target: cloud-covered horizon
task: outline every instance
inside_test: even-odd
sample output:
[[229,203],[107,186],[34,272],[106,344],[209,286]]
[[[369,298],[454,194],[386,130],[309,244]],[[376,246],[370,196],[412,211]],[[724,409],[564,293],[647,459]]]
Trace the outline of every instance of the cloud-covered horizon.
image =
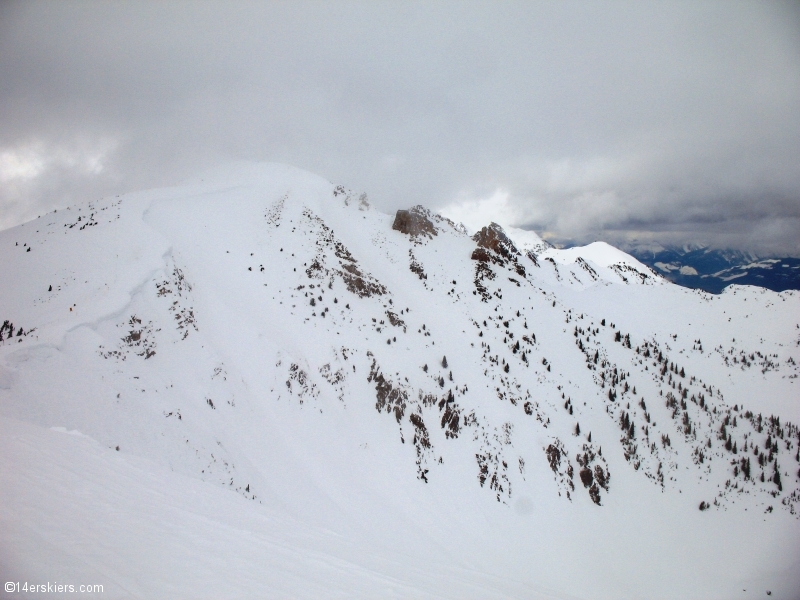
[[420,203],[471,222],[486,219],[540,232],[547,239],[581,242],[696,244],[800,256],[800,9],[796,3],[703,2],[699,3],[387,3],[364,2],[4,3],[0,10],[0,226],[6,228],[58,207],[100,196],[174,184],[221,162],[237,159],[286,162],[367,193],[378,208],[388,212]]

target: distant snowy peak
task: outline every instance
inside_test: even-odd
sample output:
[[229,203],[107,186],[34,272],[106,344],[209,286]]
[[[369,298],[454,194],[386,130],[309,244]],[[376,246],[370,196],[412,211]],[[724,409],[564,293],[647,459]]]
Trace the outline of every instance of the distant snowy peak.
[[473,260],[489,262],[490,250],[496,258],[495,264],[510,262],[518,274],[525,276],[526,267],[534,267],[530,272],[530,281],[541,281],[562,286],[584,288],[600,283],[653,285],[664,283],[664,279],[654,271],[631,256],[603,242],[597,242],[581,247],[576,247],[564,250],[554,248],[539,238],[535,233],[512,228],[513,235],[496,223],[492,223],[475,234],[472,239],[479,245],[472,255]]
[[550,249],[547,254],[552,256],[559,262],[563,264],[573,262],[579,257],[588,260],[601,267],[609,267],[616,264],[626,264],[647,270],[647,267],[628,254],[604,242],[594,242],[585,246],[579,246],[566,249]]
[[524,253],[533,252],[537,255],[552,247],[549,243],[543,240],[539,235],[532,231],[511,227],[506,227],[505,232],[519,250]]
[[624,252],[604,242],[595,242],[585,246],[562,249],[551,248],[541,255],[545,260],[549,259],[558,264],[566,266],[576,264],[585,270],[590,266],[597,275],[605,281],[615,283],[654,285],[664,283],[664,279],[655,271]]
[[[543,259],[562,267],[577,267],[578,273],[596,275],[592,280],[601,280],[612,283],[637,283],[652,284],[663,281],[662,277],[655,271],[632,256],[604,242],[595,242],[585,246],[580,246],[567,249],[559,249],[554,247],[532,231],[512,227],[500,228],[519,251],[525,254],[532,254],[534,260],[538,263]],[[501,227],[493,223],[493,227]]]

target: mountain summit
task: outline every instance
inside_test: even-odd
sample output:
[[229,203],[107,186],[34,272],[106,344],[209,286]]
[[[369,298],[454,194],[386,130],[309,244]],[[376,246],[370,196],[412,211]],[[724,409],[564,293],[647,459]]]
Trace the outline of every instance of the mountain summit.
[[631,256],[601,242],[562,251],[490,224],[471,237],[463,227],[418,205],[389,216],[374,209],[366,196],[285,165],[237,164],[176,187],[130,194],[55,212],[0,234],[0,333],[0,406],[4,566],[8,579],[103,583],[109,597],[381,597],[674,598],[792,597],[800,587],[800,468],[797,379],[800,356],[800,294],[733,285],[717,296],[676,286]]

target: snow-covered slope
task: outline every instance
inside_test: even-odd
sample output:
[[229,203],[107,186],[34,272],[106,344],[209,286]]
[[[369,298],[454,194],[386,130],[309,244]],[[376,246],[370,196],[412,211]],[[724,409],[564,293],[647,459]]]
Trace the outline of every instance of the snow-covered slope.
[[53,213],[0,234],[0,321],[7,320],[0,352],[2,568],[9,581],[104,584],[107,597],[387,597],[666,598],[795,597],[800,584],[797,361],[800,357],[800,295],[734,286],[718,297],[672,285],[631,257],[601,243],[562,251],[537,245],[521,250],[494,224],[470,238],[462,227],[419,207],[388,216],[371,208],[367,197],[287,166],[238,164],[175,188],[132,194]]

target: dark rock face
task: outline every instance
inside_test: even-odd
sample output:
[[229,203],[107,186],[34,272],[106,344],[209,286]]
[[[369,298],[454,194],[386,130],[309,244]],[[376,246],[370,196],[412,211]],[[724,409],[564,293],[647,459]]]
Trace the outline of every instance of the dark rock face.
[[430,219],[427,210],[421,207],[414,207],[408,210],[398,210],[393,224],[392,229],[411,236],[424,236],[431,237],[439,235],[433,223]]
[[476,269],[476,287],[488,268],[482,263],[490,263],[501,266],[505,266],[509,263],[521,277],[525,277],[526,272],[524,266],[519,263],[518,258],[521,254],[499,224],[493,223],[483,228],[471,238],[478,244],[470,258],[480,263]]
[[592,471],[588,468],[584,467],[579,473],[580,478],[585,488],[589,488],[593,483],[593,476]]
[[484,227],[473,236],[473,240],[477,242],[478,246],[492,250],[506,259],[512,260],[520,253],[499,225],[493,222],[489,226]]
[[474,250],[471,256],[471,259],[481,262],[492,262],[492,258],[488,251],[483,248],[478,247]]

